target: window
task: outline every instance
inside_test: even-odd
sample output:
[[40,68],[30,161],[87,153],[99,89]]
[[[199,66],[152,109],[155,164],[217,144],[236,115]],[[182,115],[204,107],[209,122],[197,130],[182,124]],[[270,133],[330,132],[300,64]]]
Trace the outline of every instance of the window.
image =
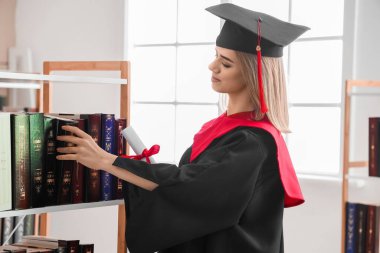
[[161,149],[156,159],[163,162],[178,163],[183,152],[191,145],[194,134],[199,130],[203,123],[218,116],[218,94],[211,89],[211,73],[208,69],[208,64],[213,60],[215,52],[215,39],[220,29],[220,20],[203,9],[216,4],[220,1],[202,0],[161,0],[157,1],[143,0],[130,0],[128,9],[129,13],[129,27],[133,29],[129,31],[130,58],[132,62],[132,101],[131,110],[132,124],[147,146],[160,143]]
[[297,172],[319,174],[338,174],[340,166],[341,98],[342,76],[343,20],[344,1],[312,0],[308,1],[298,0],[276,0],[258,1],[234,0],[233,3],[254,10],[267,13],[286,21],[307,26],[311,28],[295,42],[291,44],[284,53],[284,62],[287,73],[287,85],[290,120],[290,126],[292,133],[287,135],[287,143]]
[[[191,1],[181,0],[162,0],[158,1],[138,0],[129,0],[130,27],[135,29],[128,33],[129,37],[132,63],[132,123],[148,146],[159,142],[162,148],[157,160],[168,162],[178,162],[181,155],[192,142],[192,138],[204,122],[217,116],[218,95],[210,88],[210,73],[207,66],[214,56],[214,43],[221,26],[220,20],[203,9],[209,6],[220,3],[220,1],[202,0]],[[221,2],[231,2],[250,9],[267,13],[286,21],[307,26],[312,28],[284,51],[284,62],[287,73],[287,78],[291,134],[286,136],[289,149],[297,172],[321,174],[338,174],[340,166],[340,141],[343,31],[343,19],[344,1],[312,0],[308,1],[296,0],[268,0],[264,1],[252,0],[233,0]]]

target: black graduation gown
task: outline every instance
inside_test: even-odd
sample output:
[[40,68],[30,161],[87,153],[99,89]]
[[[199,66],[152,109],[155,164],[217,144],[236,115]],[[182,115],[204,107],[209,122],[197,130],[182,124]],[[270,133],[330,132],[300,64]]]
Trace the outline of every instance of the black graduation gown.
[[126,240],[130,253],[148,253],[158,251],[164,253],[249,253],[283,253],[282,227],[284,204],[284,191],[279,174],[279,170],[276,156],[277,150],[276,144],[271,134],[259,128],[245,127],[238,127],[213,141],[193,162],[189,163],[191,147],[186,151],[181,159],[179,166],[161,163],[155,164],[119,157],[115,160],[114,165],[125,169],[137,175],[154,182],[159,185],[154,191],[148,191],[128,183],[128,191],[125,195],[127,218]]

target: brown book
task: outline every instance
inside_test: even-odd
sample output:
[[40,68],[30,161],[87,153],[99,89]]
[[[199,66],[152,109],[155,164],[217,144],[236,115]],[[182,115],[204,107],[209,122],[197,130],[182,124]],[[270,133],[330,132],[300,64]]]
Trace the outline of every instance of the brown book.
[[[85,202],[93,202],[100,201],[100,171],[88,168],[85,168],[84,173],[85,171],[85,185],[84,189],[85,195]],[[83,119],[87,119],[87,132],[100,147],[101,135],[101,114],[82,114],[81,117]]]
[[13,180],[12,184],[13,188],[13,209],[26,209],[30,207],[30,180],[31,182],[30,173],[30,149],[29,142],[30,138],[29,127],[29,115],[23,113],[19,114],[11,114],[11,126],[12,148],[12,176]]
[[[126,128],[127,124],[127,123],[126,119],[122,118],[115,120],[115,136],[116,150],[116,154],[117,156],[126,155],[126,141],[123,137],[122,132],[122,130]],[[122,199],[123,197],[123,182],[120,178],[116,178],[116,181],[114,185],[114,195],[116,199]]]
[[[75,162],[75,163],[72,175],[72,187],[71,191],[72,197],[72,203],[82,203],[84,199],[84,189],[83,191],[84,185],[84,168],[85,168],[81,163]],[[84,119],[75,119],[78,123],[77,127],[82,130],[85,131],[85,124],[86,120]]]
[[365,252],[368,253],[375,253],[375,241],[376,219],[376,206],[369,205],[368,208],[367,218],[366,235],[366,248]]
[[380,137],[379,133],[380,129],[380,118],[376,117],[370,117],[369,120],[369,176],[380,176],[380,153],[379,147]]

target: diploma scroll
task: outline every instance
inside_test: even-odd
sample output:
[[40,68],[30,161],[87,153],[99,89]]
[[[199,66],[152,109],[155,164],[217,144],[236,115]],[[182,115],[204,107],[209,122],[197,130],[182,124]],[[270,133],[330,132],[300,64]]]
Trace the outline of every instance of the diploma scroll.
[[[121,131],[123,135],[123,136],[136,154],[141,154],[146,147],[135,131],[131,126],[130,126]],[[153,157],[149,157],[151,163],[156,163],[156,162]],[[146,161],[145,157],[141,160]]]

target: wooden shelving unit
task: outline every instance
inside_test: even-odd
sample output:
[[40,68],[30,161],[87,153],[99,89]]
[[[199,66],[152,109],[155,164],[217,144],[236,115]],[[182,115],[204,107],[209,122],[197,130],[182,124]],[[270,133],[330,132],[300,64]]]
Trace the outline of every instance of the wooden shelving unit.
[[[350,169],[355,168],[360,168],[368,170],[368,161],[350,161],[350,130],[352,102],[352,96],[359,96],[380,95],[380,90],[376,93],[360,92],[356,92],[355,89],[356,88],[376,87],[380,88],[380,81],[367,81],[351,80],[347,80],[345,86],[345,97],[344,120],[344,129],[343,152],[343,161],[342,184],[342,217],[341,252],[344,253],[345,252],[346,218],[346,212],[345,210],[348,199],[349,183],[350,178],[349,173]],[[358,179],[365,180],[369,177],[352,177],[353,180]]]
[[[16,88],[31,88],[37,89],[39,98],[37,106],[41,112],[47,113],[51,112],[52,106],[52,92],[54,84],[52,82],[94,83],[99,84],[120,84],[120,118],[126,118],[128,123],[130,120],[130,63],[127,61],[79,61],[75,62],[72,61],[68,62],[44,62],[44,70],[42,75],[38,74],[11,73],[7,72],[0,72],[0,87],[10,87],[15,88],[11,83],[17,83]],[[112,201],[105,201],[86,203],[45,207],[22,210],[18,210],[4,211],[0,212],[0,218],[13,216],[17,216],[29,214],[37,214],[36,220],[38,228],[38,235],[48,235],[50,217],[49,213],[58,211],[75,210],[90,208],[118,205],[118,238],[117,253],[126,253],[125,232],[125,225],[126,223],[124,201],[120,200],[114,200]],[[120,71],[120,78],[107,78],[59,75],[49,75],[53,72],[64,71]],[[32,85],[29,82],[30,80],[35,81]]]

